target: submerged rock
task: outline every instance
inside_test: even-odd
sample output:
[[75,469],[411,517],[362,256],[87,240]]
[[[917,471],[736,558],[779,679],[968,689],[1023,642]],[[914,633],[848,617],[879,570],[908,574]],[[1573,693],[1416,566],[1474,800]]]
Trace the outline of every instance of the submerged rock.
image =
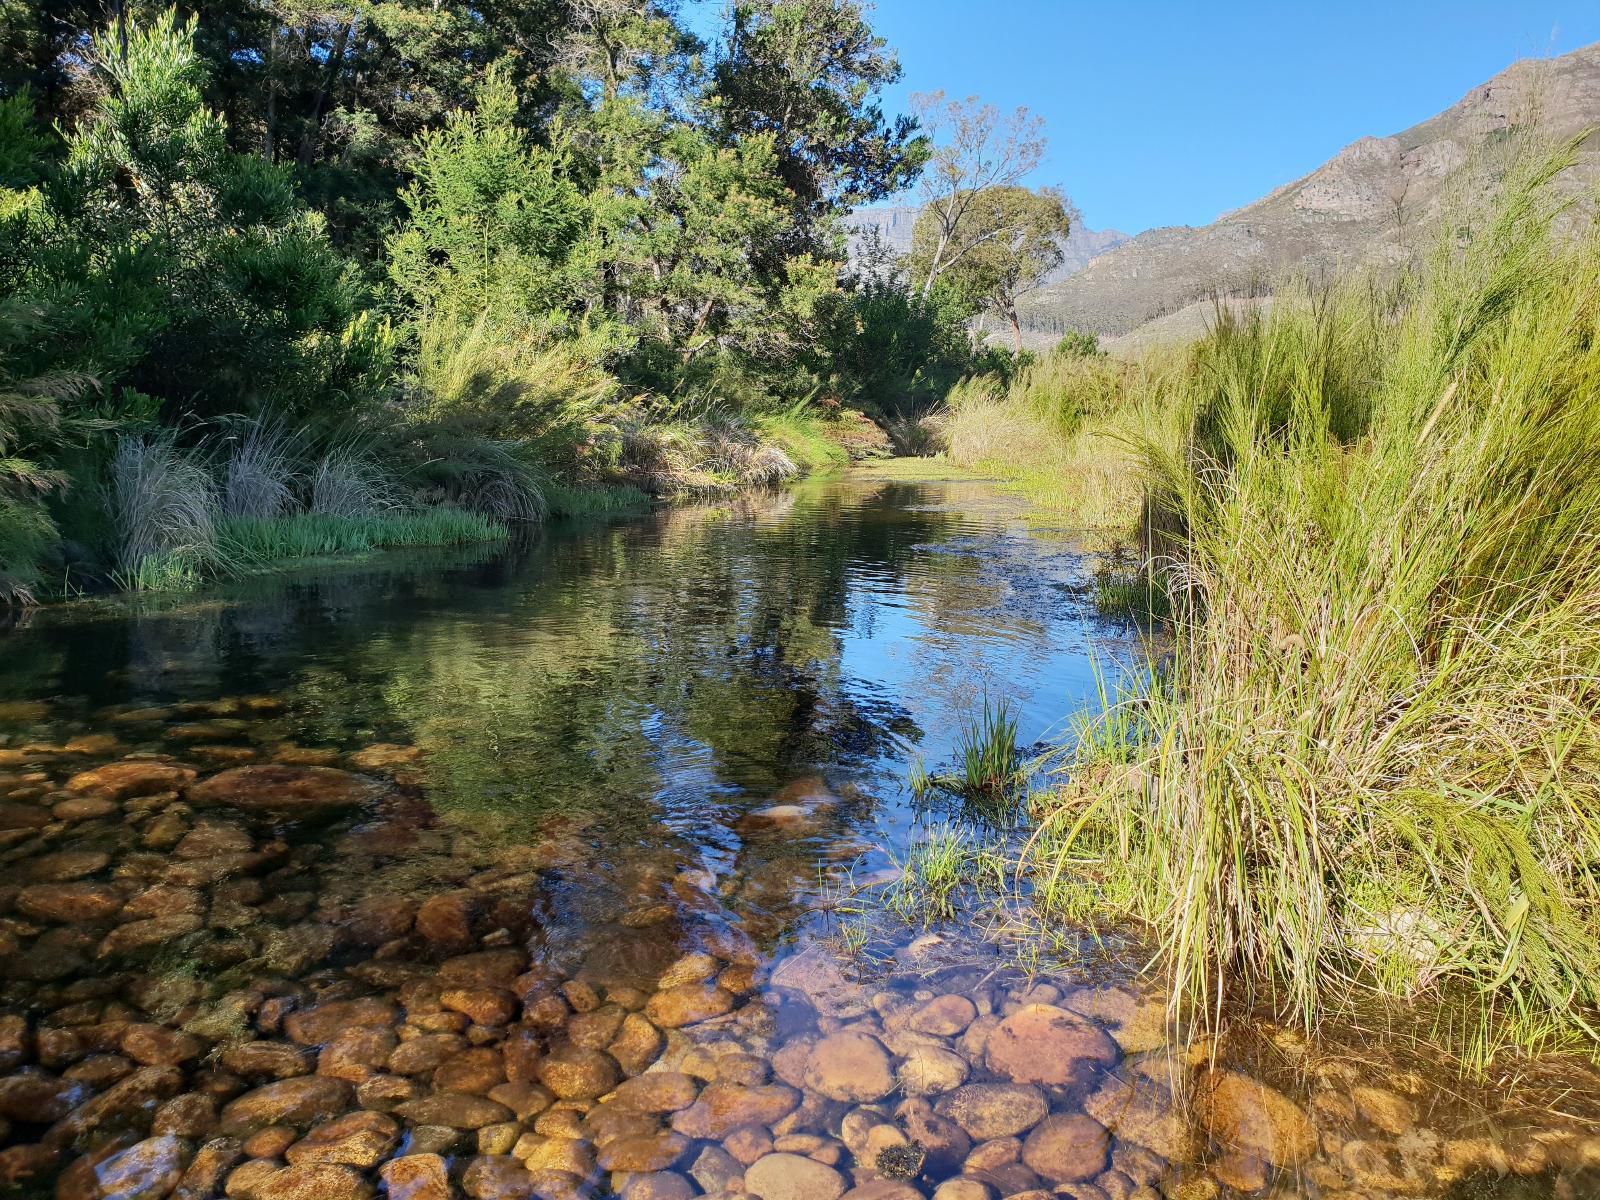
[[869,1034],[851,1031],[834,1034],[821,1040],[812,1047],[805,1070],[805,1085],[820,1094],[834,1100],[864,1102],[877,1101],[895,1089],[895,1078],[888,1053],[880,1042]]
[[336,1114],[349,1106],[354,1090],[348,1082],[317,1076],[303,1076],[283,1080],[257,1088],[233,1100],[222,1111],[219,1125],[222,1132],[235,1135],[251,1133],[266,1126],[281,1124],[303,1127]]
[[670,1029],[707,1020],[730,1012],[734,1005],[734,996],[718,986],[699,983],[691,983],[667,988],[653,995],[646,1006],[646,1014],[657,1026]]
[[671,1121],[672,1129],[691,1137],[720,1140],[743,1126],[771,1126],[796,1109],[802,1098],[798,1090],[779,1084],[748,1087],[720,1084],[711,1084],[704,1088],[694,1104],[674,1115]]
[[28,916],[41,920],[64,923],[105,921],[120,912],[125,900],[124,894],[109,885],[83,882],[37,883],[20,890],[15,897],[15,906]]
[[538,1080],[557,1097],[566,1100],[584,1100],[597,1098],[616,1087],[621,1077],[617,1065],[606,1053],[568,1044],[554,1048],[539,1065]]
[[803,1156],[789,1153],[773,1153],[760,1158],[748,1167],[744,1175],[744,1190],[760,1200],[836,1200],[846,1192],[846,1181],[836,1170]]
[[1316,1132],[1307,1114],[1282,1092],[1233,1071],[1215,1070],[1203,1075],[1196,1090],[1196,1109],[1203,1126],[1214,1141],[1229,1149],[1245,1152],[1280,1167],[1296,1166],[1316,1150]]
[[187,799],[196,806],[225,805],[253,812],[264,812],[291,817],[311,816],[362,806],[382,796],[386,788],[377,779],[329,767],[288,765],[279,763],[238,767],[226,770],[188,788]]
[[1109,1152],[1110,1137],[1106,1129],[1090,1117],[1055,1115],[1047,1118],[1032,1130],[1023,1142],[1022,1159],[1027,1166],[1043,1178],[1058,1183],[1082,1182],[1091,1179],[1104,1170]]
[[979,1083],[960,1087],[940,1099],[936,1106],[937,1113],[952,1119],[975,1141],[983,1142],[1016,1136],[1030,1130],[1048,1115],[1049,1109],[1045,1094],[1038,1088],[1030,1085]]
[[69,791],[100,799],[119,801],[181,788],[196,778],[197,772],[191,768],[152,760],[128,759],[81,772],[66,780],[65,788]]
[[114,1155],[98,1165],[95,1171],[99,1197],[103,1200],[157,1200],[168,1195],[178,1184],[186,1164],[186,1147],[178,1137],[167,1135],[144,1140]]
[[415,1153],[392,1159],[382,1167],[380,1174],[391,1200],[449,1200],[452,1194],[445,1160],[437,1154]]
[[1115,1064],[1119,1058],[1118,1046],[1101,1029],[1070,1011],[1047,1004],[1028,1004],[1000,1022],[987,1037],[985,1052],[988,1069],[1017,1083],[1069,1088],[1087,1083],[1098,1068]]

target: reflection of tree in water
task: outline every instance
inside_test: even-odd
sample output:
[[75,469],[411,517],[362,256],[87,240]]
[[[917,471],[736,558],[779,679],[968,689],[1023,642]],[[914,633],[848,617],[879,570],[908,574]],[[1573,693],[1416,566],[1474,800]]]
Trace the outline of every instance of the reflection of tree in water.
[[538,578],[496,612],[398,629],[373,647],[391,667],[384,695],[428,747],[438,803],[474,817],[578,808],[608,811],[670,800],[673,827],[725,824],[738,792],[764,796],[800,770],[881,753],[902,715],[886,702],[859,712],[838,684],[839,627],[847,616],[850,564],[864,560],[899,570],[917,546],[938,534],[945,518],[878,520],[872,496],[849,504],[837,493],[824,493],[788,521],[769,525],[728,511],[681,510],[576,543],[555,543],[524,575]]
[[[249,736],[350,749],[375,741],[415,742],[425,750],[418,783],[429,805],[392,820],[417,835],[391,850],[333,853],[325,869],[353,891],[422,894],[487,869],[526,870],[542,882],[518,898],[537,896],[543,928],[562,927],[574,953],[592,926],[665,901],[712,924],[736,919],[775,933],[817,886],[819,857],[853,853],[877,817],[878,801],[847,782],[885,780],[902,744],[922,737],[897,688],[845,659],[845,648],[902,609],[922,628],[994,605],[997,591],[972,556],[928,553],[973,531],[959,516],[909,507],[914,491],[887,484],[874,490],[824,486],[727,506],[670,510],[643,521],[570,531],[558,527],[511,547],[460,555],[405,554],[352,570],[243,582],[217,596],[57,633],[52,670],[101,703],[281,692],[287,711],[259,724]],[[745,819],[793,779],[822,769],[841,797],[823,817],[800,828],[764,828]],[[616,936],[631,946],[655,935],[622,923]],[[704,888],[684,885],[683,873],[709,872]]]

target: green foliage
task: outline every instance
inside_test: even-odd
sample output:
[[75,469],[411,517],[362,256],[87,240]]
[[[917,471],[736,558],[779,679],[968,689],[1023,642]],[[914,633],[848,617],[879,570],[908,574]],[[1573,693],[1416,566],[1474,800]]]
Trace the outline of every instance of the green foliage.
[[194,22],[180,23],[171,11],[131,26],[125,55],[114,29],[95,35],[89,56],[105,91],[95,108],[68,136],[65,162],[49,179],[31,216],[28,254],[6,282],[13,295],[63,314],[62,327],[34,347],[34,366],[43,369],[91,369],[111,385],[124,383],[166,399],[169,415],[271,407],[293,413],[373,388],[385,378],[391,347],[386,328],[362,311],[363,293],[355,271],[331,249],[320,218],[301,209],[287,171],[228,150],[225,123],[203,103],[204,65],[194,48]]
[[311,512],[279,517],[232,517],[222,520],[218,533],[217,548],[219,555],[233,567],[296,558],[359,553],[389,547],[445,545],[496,540],[507,536],[507,527],[479,513],[440,505],[421,512],[399,512],[362,516],[344,516]]
[[61,405],[83,396],[96,383],[90,376],[62,373],[39,375],[20,375],[17,365],[21,344],[46,325],[42,314],[9,303],[0,307],[0,605],[30,602],[41,573],[41,565],[57,537],[56,525],[46,501],[66,486],[65,474],[40,461],[58,445],[61,435]]
[[54,146],[52,140],[38,128],[34,119],[34,98],[29,91],[23,90],[11,95],[0,96],[0,189],[21,190],[37,184],[42,177],[42,169],[48,162]]
[[1072,358],[1092,357],[1100,353],[1097,334],[1080,330],[1071,330],[1062,336],[1051,352],[1057,356]]
[[[834,359],[833,335],[856,324],[837,287],[842,247],[833,223],[847,206],[904,184],[919,158],[911,122],[885,120],[875,96],[899,69],[850,0],[763,0],[737,6],[710,64],[669,4],[471,5],[404,0],[371,5],[225,0],[187,15],[136,0],[114,14],[74,2],[0,11],[0,324],[15,395],[54,389],[49,420],[7,419],[6,590],[21,597],[44,561],[99,545],[122,579],[146,586],[193,583],[216,571],[217,521],[386,517],[420,499],[512,522],[594,505],[635,504],[642,496],[768,484],[842,458],[824,423],[795,405],[824,391],[866,394],[871,355]],[[912,314],[893,369],[933,376],[955,332],[949,321]],[[35,329],[15,314],[52,313]]]
[[436,310],[460,320],[488,313],[501,320],[563,310],[572,299],[576,280],[563,273],[583,221],[583,200],[554,154],[534,146],[517,123],[519,100],[506,63],[494,65],[474,94],[475,108],[451,113],[442,128],[419,135],[413,183],[400,195],[409,215],[403,228],[389,241],[390,275],[403,297],[417,306],[425,319]]
[[882,269],[867,272],[850,291],[841,292],[832,303],[819,342],[816,369],[839,399],[888,414],[913,412],[925,409],[948,392],[960,376],[974,369],[974,353],[965,322],[970,314],[943,289],[925,297],[911,287],[903,271]]
[[1464,222],[1472,237],[1443,244],[1426,272],[1395,298],[1355,283],[1276,301],[1270,313],[1219,322],[1164,385],[1188,424],[1181,446],[1147,446],[1150,517],[1173,567],[1174,639],[1169,666],[1111,711],[1108,730],[1085,739],[1075,775],[1046,821],[1033,862],[1045,878],[1076,877],[1083,892],[1150,925],[1181,999],[1210,1013],[1226,991],[1262,998],[1309,1024],[1366,993],[1463,999],[1481,1016],[1475,1036],[1535,1047],[1575,1037],[1592,1048],[1600,975],[1600,794],[1593,765],[1600,761],[1599,596],[1600,416],[1600,247],[1591,236],[1562,244],[1549,233],[1560,207],[1547,185],[1571,158],[1564,152],[1516,165],[1494,210]]
[[[1017,307],[1020,299],[1062,261],[1063,243],[1070,230],[1071,212],[1063,196],[1049,188],[1035,192],[1018,186],[993,186],[978,190],[965,197],[961,230],[963,254],[939,273],[935,286],[974,312],[990,309],[1005,317],[1012,328],[1016,355],[1023,355]],[[928,275],[945,241],[938,214],[930,207],[917,220],[910,263],[914,275]]]
[[[731,6],[731,23],[715,67],[711,97],[728,141],[766,135],[779,150],[778,168],[805,230],[815,239],[818,219],[891,195],[911,182],[928,153],[909,116],[887,121],[874,97],[901,76],[898,59],[866,22],[862,6],[851,0],[739,0]],[[815,240],[800,249],[818,249]]]

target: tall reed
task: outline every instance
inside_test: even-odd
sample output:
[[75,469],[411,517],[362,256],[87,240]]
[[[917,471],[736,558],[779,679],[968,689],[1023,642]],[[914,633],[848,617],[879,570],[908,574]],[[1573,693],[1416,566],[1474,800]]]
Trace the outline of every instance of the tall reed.
[[1399,292],[1353,283],[1279,300],[1269,313],[1222,321],[1190,354],[1177,397],[1189,434],[1178,452],[1147,446],[1149,503],[1171,558],[1165,583],[1177,606],[1171,659],[1084,737],[1073,772],[1029,850],[1043,896],[1073,913],[1110,900],[1159,939],[1178,999],[1214,1016],[1231,994],[1267,1000],[1308,1024],[1364,995],[1464,997],[1504,1034],[1531,1047],[1577,1035],[1593,1049],[1600,995],[1600,437],[1600,241],[1556,242],[1550,231],[1562,208],[1549,184],[1570,160],[1570,149],[1517,165],[1491,214],[1458,224],[1422,273]]

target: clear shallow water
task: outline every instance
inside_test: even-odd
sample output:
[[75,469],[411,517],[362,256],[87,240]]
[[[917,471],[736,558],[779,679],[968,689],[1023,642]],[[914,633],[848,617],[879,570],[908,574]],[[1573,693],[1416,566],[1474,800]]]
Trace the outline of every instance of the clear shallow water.
[[[549,531],[516,546],[407,556],[246,582],[199,598],[46,610],[5,636],[0,701],[0,1067],[0,1179],[77,1194],[261,1196],[432,1195],[435,1166],[473,1197],[627,1190],[644,1198],[744,1190],[783,1200],[865,1185],[894,1200],[879,1154],[910,1139],[925,1155],[903,1188],[965,1200],[1051,1190],[1089,1200],[1305,1187],[1308,1195],[1436,1194],[1515,1167],[1534,1194],[1587,1185],[1585,1149],[1527,1150],[1527,1111],[1468,1150],[1457,1146],[1483,1105],[1371,1067],[1334,1069],[1297,1048],[1250,1052],[1245,1083],[1203,1087],[1167,1044],[1160,997],[1136,981],[1069,969],[1025,979],[973,930],[905,931],[873,972],[835,957],[824,907],[847,867],[859,879],[887,872],[921,830],[949,814],[918,812],[904,783],[913,758],[937,770],[986,696],[1011,702],[1025,744],[1048,737],[1097,694],[1094,669],[1132,660],[1129,632],[1095,617],[1074,546],[1033,533],[985,486],[840,481],[736,504]],[[680,1090],[664,1098],[596,1101],[646,1066]],[[1021,1088],[1034,1120],[972,1113],[1007,1098],[960,1086]],[[809,1180],[794,1197],[769,1180]]]

